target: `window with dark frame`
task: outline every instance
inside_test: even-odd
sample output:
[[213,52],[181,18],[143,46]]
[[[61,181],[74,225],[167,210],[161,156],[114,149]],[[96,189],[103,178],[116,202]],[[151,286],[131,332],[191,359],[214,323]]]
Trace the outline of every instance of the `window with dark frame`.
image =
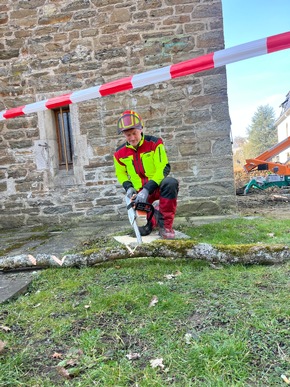
[[73,156],[74,152],[73,147],[73,142],[71,122],[70,115],[70,111],[68,107],[63,107],[58,109],[54,109],[56,127],[57,135],[58,148],[59,158],[59,165],[60,169],[66,169],[67,171],[72,168],[73,164]]

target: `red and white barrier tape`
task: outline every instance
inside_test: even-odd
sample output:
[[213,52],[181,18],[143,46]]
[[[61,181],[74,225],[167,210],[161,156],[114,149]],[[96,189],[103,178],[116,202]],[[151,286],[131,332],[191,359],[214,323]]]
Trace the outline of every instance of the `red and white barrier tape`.
[[73,92],[67,94],[30,104],[10,109],[0,112],[0,121],[28,114],[46,110],[105,96],[154,84],[172,79],[215,68],[239,61],[290,48],[290,31],[261,39],[211,53],[192,59],[168,66],[138,74],[101,85]]

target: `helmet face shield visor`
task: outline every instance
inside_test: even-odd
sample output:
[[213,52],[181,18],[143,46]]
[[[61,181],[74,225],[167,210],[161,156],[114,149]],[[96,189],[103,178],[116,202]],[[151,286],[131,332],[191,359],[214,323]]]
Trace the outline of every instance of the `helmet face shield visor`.
[[124,131],[131,129],[137,129],[141,130],[143,127],[141,120],[139,116],[134,114],[126,114],[119,118],[119,119],[117,123],[118,134],[119,134]]

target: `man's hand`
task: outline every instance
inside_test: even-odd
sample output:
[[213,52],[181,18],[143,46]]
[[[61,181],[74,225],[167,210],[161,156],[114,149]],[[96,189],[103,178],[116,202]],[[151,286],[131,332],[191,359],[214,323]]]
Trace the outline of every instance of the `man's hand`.
[[143,188],[137,195],[135,201],[135,203],[139,203],[138,202],[142,203],[146,203],[147,201],[147,199],[149,195],[149,191],[145,188]]
[[126,196],[129,198],[133,197],[132,196],[137,194],[137,192],[134,187],[130,187],[126,192]]

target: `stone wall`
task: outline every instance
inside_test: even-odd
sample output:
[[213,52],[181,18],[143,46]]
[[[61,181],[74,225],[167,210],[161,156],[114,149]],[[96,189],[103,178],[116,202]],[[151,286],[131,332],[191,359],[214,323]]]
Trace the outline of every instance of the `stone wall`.
[[[131,108],[139,112],[145,123],[145,133],[163,136],[172,168],[172,173],[180,182],[178,216],[189,216],[235,212],[235,197],[225,68],[219,68],[126,92],[70,105],[73,132],[74,152],[73,170],[59,170],[52,110],[0,122],[0,203],[1,209],[0,228],[15,227],[22,225],[54,224],[78,220],[84,217],[114,219],[127,216],[124,207],[123,189],[116,183],[112,160],[114,149],[123,141],[116,133],[116,121],[121,111]],[[80,90],[217,51],[224,48],[221,0],[33,0],[0,0],[0,80],[1,88],[0,111]]]

